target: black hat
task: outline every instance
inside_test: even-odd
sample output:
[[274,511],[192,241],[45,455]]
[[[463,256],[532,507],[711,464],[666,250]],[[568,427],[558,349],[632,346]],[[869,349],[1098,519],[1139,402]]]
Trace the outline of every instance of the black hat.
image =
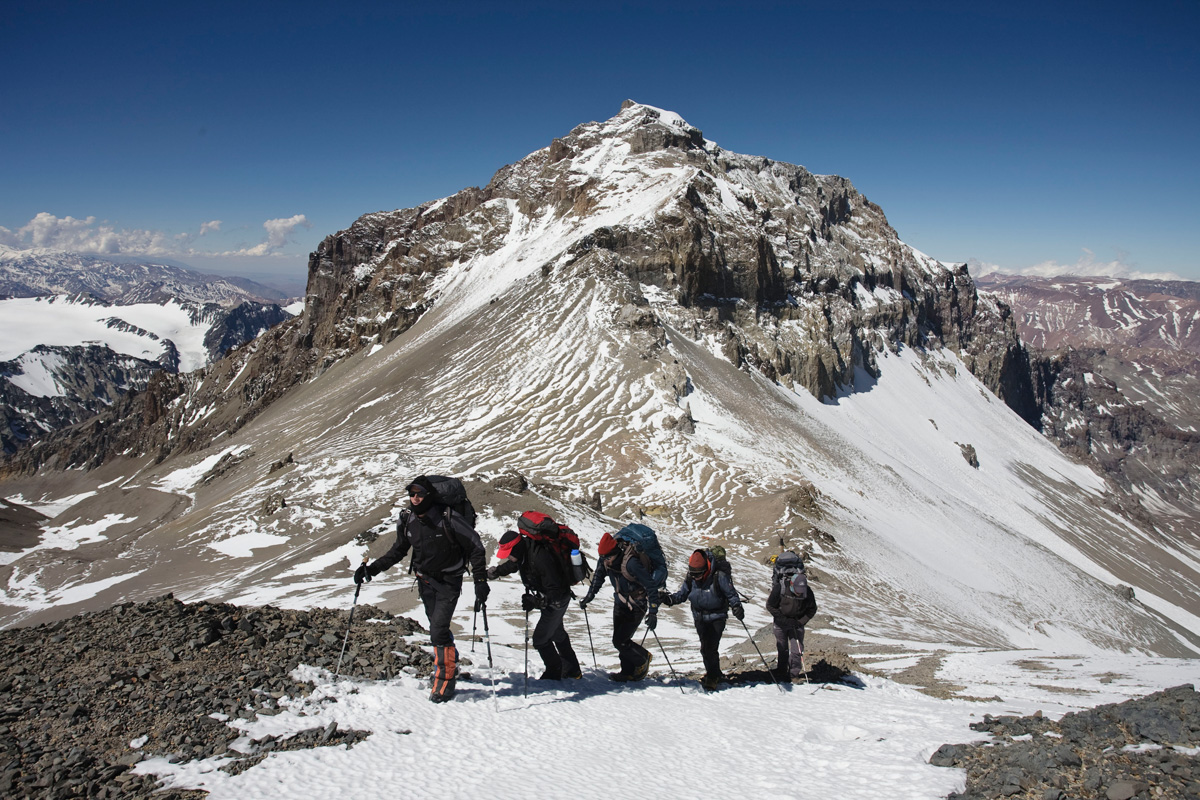
[[428,497],[435,497],[436,493],[431,482],[427,477],[422,475],[416,478],[406,487],[406,491],[412,492],[415,488],[419,490]]

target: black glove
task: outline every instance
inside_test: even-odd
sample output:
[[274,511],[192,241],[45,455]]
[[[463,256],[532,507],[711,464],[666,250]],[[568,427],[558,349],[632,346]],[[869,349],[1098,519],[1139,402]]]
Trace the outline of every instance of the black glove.
[[477,613],[486,605],[486,601],[490,591],[489,585],[486,580],[480,580],[474,582],[475,592],[475,600],[474,609]]
[[673,604],[673,602],[670,596],[666,594],[659,594],[659,605],[669,607]]
[[648,630],[653,631],[655,630],[657,622],[657,614],[655,611],[651,611],[646,618],[646,626]]
[[497,578],[496,571],[496,567],[492,566],[487,568],[485,572],[486,576],[489,580],[493,580]]
[[581,609],[586,609],[586,606],[594,599],[595,595],[590,592],[580,599],[579,604]]
[[356,585],[360,585],[364,582],[370,582],[373,576],[366,563],[362,563],[355,571],[353,578]]
[[736,619],[740,621],[744,619],[745,612],[743,606],[740,605],[733,607],[732,612]]
[[526,612],[544,608],[546,604],[545,599],[539,595],[528,593],[524,593],[521,599],[522,609]]

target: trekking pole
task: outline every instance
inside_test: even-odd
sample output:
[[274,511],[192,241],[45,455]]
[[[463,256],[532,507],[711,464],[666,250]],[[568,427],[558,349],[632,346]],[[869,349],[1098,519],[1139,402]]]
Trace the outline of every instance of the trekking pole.
[[486,605],[482,605],[482,611],[484,630],[484,636],[487,647],[489,670],[489,674],[493,696],[498,708],[498,697],[496,693],[496,689],[489,628],[488,623],[486,609]]
[[585,625],[586,623],[589,639],[589,645],[592,655],[594,668],[598,669],[598,665],[592,637],[592,633],[590,627],[590,623],[586,609],[586,607],[583,608],[585,619]]
[[523,694],[527,699],[528,691],[528,674],[529,670],[528,665],[529,629],[529,613],[526,609],[525,614],[524,654],[524,685]]
[[[657,634],[656,631],[652,631],[659,646],[667,663],[673,677],[678,680],[679,676],[675,671]],[[681,693],[687,694],[681,682],[679,686]]]
[[766,671],[781,693],[787,693],[771,671],[766,661],[756,643],[750,633],[748,628],[743,620],[738,620],[741,622],[750,642],[758,654],[764,665]]
[[478,615],[477,612],[473,612],[472,631],[472,641],[471,652],[474,653],[475,651],[475,645],[477,640],[476,631],[476,619]]
[[[354,613],[361,588],[362,583],[357,583],[356,587],[346,633],[344,639],[335,673],[335,682],[340,678],[340,668],[347,644]],[[362,563],[365,565],[369,560],[368,556],[364,555]]]

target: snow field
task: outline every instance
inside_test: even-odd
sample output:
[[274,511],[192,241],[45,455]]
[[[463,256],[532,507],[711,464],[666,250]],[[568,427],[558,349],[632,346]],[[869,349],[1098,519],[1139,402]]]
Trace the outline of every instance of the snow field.
[[[151,360],[156,359],[163,354],[165,339],[174,342],[180,353],[180,370],[186,372],[205,366],[208,355],[203,341],[209,326],[205,323],[193,324],[186,309],[177,300],[163,304],[145,303],[122,306],[112,306],[89,302],[75,302],[65,297],[47,298],[11,298],[0,301],[0,362],[15,358],[39,344],[50,346],[73,346],[94,342],[104,344],[116,352]],[[158,336],[158,341],[131,331],[109,327],[108,322],[114,317]]]
[[[204,788],[215,800],[332,794],[356,800],[448,796],[622,798],[689,798],[698,796],[774,797],[937,798],[964,787],[962,770],[931,767],[926,760],[942,743],[980,740],[967,725],[985,714],[1028,714],[1040,709],[1052,717],[1097,702],[1115,702],[1193,678],[1195,662],[1164,659],[1057,657],[1052,654],[972,651],[949,654],[947,675],[964,680],[986,697],[1003,691],[1007,699],[988,702],[937,699],[883,678],[867,676],[857,685],[789,685],[783,695],[771,684],[729,688],[707,695],[692,681],[674,682],[656,659],[651,679],[635,685],[613,683],[591,667],[585,640],[573,633],[574,644],[586,664],[583,680],[559,683],[529,680],[529,697],[523,697],[523,657],[520,628],[491,621],[495,670],[488,670],[485,643],[458,642],[461,654],[475,661],[454,702],[438,706],[427,701],[428,681],[405,675],[386,682],[337,681],[327,671],[301,666],[295,676],[319,684],[311,696],[290,701],[282,714],[234,723],[243,734],[234,750],[269,734],[280,738],[335,721],[340,729],[371,730],[373,736],[354,746],[275,753],[237,777],[218,771],[222,758],[176,766],[153,758],[135,769],[158,774],[176,788]],[[1052,665],[1043,683],[1028,673],[1039,658]],[[540,660],[530,653],[530,674],[540,673]],[[1087,688],[1072,695],[1067,689],[1081,679]],[[1073,667],[1054,675],[1054,668],[1064,663]]]
[[337,721],[338,727],[373,731],[371,738],[354,746],[273,754],[257,766],[233,778],[215,769],[221,760],[170,766],[162,758],[144,762],[136,770],[166,776],[172,786],[207,789],[213,798],[259,798],[334,793],[345,798],[423,798],[439,794],[452,796],[621,798],[626,797],[685,798],[697,795],[757,797],[839,796],[861,798],[931,798],[962,788],[962,772],[929,767],[925,760],[942,742],[961,737],[963,709],[882,680],[869,680],[865,688],[796,686],[783,696],[770,684],[703,694],[692,682],[684,690],[652,680],[635,686],[615,685],[589,668],[583,680],[563,686],[531,680],[529,698],[522,697],[521,650],[494,645],[498,676],[494,697],[484,657],[477,655],[473,681],[460,683],[457,701],[440,707],[427,701],[428,682],[405,676],[383,684],[328,683],[328,675],[315,693],[288,711],[245,726],[246,741],[270,734],[278,737]]

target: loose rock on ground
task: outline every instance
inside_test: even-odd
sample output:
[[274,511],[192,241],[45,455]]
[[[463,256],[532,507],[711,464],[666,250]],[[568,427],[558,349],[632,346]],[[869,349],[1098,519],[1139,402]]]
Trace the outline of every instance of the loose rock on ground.
[[[302,663],[335,670],[347,629],[348,612],[324,609],[303,611],[209,603],[186,604],[169,596],[142,603],[129,603],[45,625],[0,631],[0,798],[149,797],[158,785],[156,777],[133,774],[129,769],[140,760],[157,755],[180,762],[226,754],[226,771],[237,772],[255,764],[270,751],[332,745],[351,746],[371,733],[320,726],[285,739],[248,741],[224,721],[279,713],[284,698],[307,696],[314,686],[294,680],[291,672]],[[358,606],[340,674],[362,679],[388,679],[401,670],[423,677],[432,670],[432,656],[401,638],[424,630],[415,622],[368,605]],[[154,798],[202,797],[204,792],[155,792]]]
[[992,734],[992,742],[942,745],[929,760],[935,766],[966,768],[967,778],[965,792],[949,794],[949,800],[980,800],[984,798],[1015,798],[1034,800],[1158,800],[1200,800],[1200,757],[1195,753],[1200,742],[1200,695],[1188,684],[1132,700],[1067,714],[1058,722],[1036,714],[1026,717],[985,715],[982,722],[971,724],[973,729]]

